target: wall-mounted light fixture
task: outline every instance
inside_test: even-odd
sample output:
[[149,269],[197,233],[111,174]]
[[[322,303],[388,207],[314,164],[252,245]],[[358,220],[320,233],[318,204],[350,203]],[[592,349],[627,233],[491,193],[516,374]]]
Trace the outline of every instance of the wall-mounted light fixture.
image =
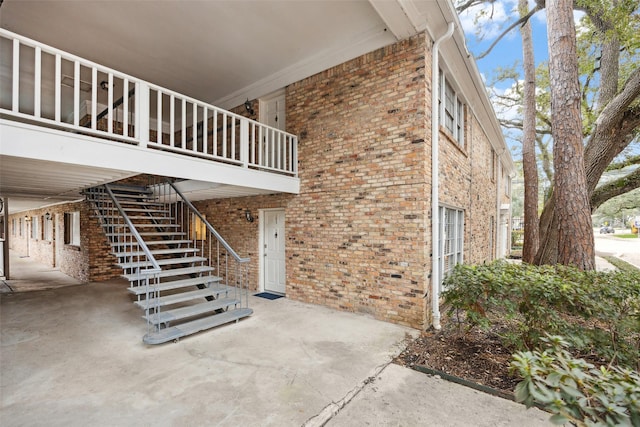
[[245,217],[248,222],[254,222],[254,218],[251,213],[249,209],[246,209],[245,213]]
[[101,81],[100,84],[100,88],[104,90],[108,90],[109,86],[107,81]]
[[48,212],[46,212],[45,215],[45,219],[48,221],[52,219],[52,217],[50,213]]
[[27,215],[25,215],[25,222],[30,222],[31,220],[31,218]]
[[250,115],[254,115],[254,109],[252,108],[252,104],[247,97],[246,103],[245,101],[244,105],[246,110]]

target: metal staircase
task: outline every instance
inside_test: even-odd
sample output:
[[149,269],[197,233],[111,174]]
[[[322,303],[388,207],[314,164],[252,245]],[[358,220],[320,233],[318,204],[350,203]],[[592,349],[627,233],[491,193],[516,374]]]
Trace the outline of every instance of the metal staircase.
[[99,219],[125,277],[130,283],[129,291],[136,296],[135,304],[143,309],[147,325],[147,333],[142,340],[147,344],[159,344],[250,316],[253,312],[248,306],[248,258],[241,258],[170,181],[143,186],[108,184],[90,189],[85,192]]

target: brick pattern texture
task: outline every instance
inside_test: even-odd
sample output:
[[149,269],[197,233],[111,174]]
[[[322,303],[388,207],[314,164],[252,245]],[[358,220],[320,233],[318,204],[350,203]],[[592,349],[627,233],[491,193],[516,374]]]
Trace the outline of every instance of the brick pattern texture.
[[[194,204],[240,255],[251,258],[249,282],[253,290],[260,290],[260,210],[279,208],[285,210],[286,236],[286,295],[292,299],[370,315],[378,319],[418,328],[427,328],[430,322],[431,225],[431,54],[432,40],[424,33],[367,54],[290,85],[286,89],[287,131],[299,136],[298,156],[301,190],[299,195],[282,194],[200,201]],[[462,149],[451,139],[444,128],[440,128],[440,198],[442,205],[465,210],[464,262],[481,262],[492,258],[495,249],[490,228],[492,215],[496,222],[497,176],[489,170],[495,153],[473,114],[473,105],[466,108],[465,145]],[[84,202],[71,206],[62,205],[49,212],[61,212],[72,208],[81,210],[83,232],[80,250],[65,250],[64,271],[83,280],[102,280],[119,274],[97,221],[91,218],[88,206]],[[252,211],[255,222],[246,222],[244,211]],[[242,105],[233,112],[246,115]],[[13,238],[16,249],[21,244],[19,238]],[[255,119],[259,102],[254,100]]]

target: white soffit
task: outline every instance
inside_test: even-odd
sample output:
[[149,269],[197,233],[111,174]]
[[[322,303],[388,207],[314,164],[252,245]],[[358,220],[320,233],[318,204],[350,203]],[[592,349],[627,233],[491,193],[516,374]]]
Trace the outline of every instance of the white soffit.
[[274,90],[340,63],[396,41],[383,20],[367,0],[305,1],[270,0],[266,1],[122,1],[4,0],[0,9],[0,27],[147,81],[225,108],[239,105],[247,98],[257,98]]
[[384,21],[397,40],[401,40],[410,37],[416,33],[416,27],[407,14],[407,13],[400,1],[394,0],[369,0],[371,4],[378,14]]

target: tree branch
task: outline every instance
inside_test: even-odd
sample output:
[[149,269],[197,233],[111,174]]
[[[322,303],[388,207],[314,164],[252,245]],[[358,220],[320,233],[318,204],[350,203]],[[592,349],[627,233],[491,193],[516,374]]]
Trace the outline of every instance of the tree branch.
[[606,171],[610,171],[619,170],[632,165],[640,164],[640,155],[636,155],[623,160],[625,161],[611,163],[607,168]]
[[536,13],[542,9],[542,8],[539,4],[535,4],[537,5],[528,13],[524,16],[519,19],[512,24],[499,35],[493,42],[486,51],[481,54],[474,59],[478,60],[481,59],[488,55],[501,39],[507,34],[514,28],[518,25],[521,25],[525,23]]
[[595,189],[591,196],[591,208],[593,212],[606,201],[612,198],[626,193],[635,189],[640,188],[640,168],[636,168],[634,171],[614,181],[609,182]]

